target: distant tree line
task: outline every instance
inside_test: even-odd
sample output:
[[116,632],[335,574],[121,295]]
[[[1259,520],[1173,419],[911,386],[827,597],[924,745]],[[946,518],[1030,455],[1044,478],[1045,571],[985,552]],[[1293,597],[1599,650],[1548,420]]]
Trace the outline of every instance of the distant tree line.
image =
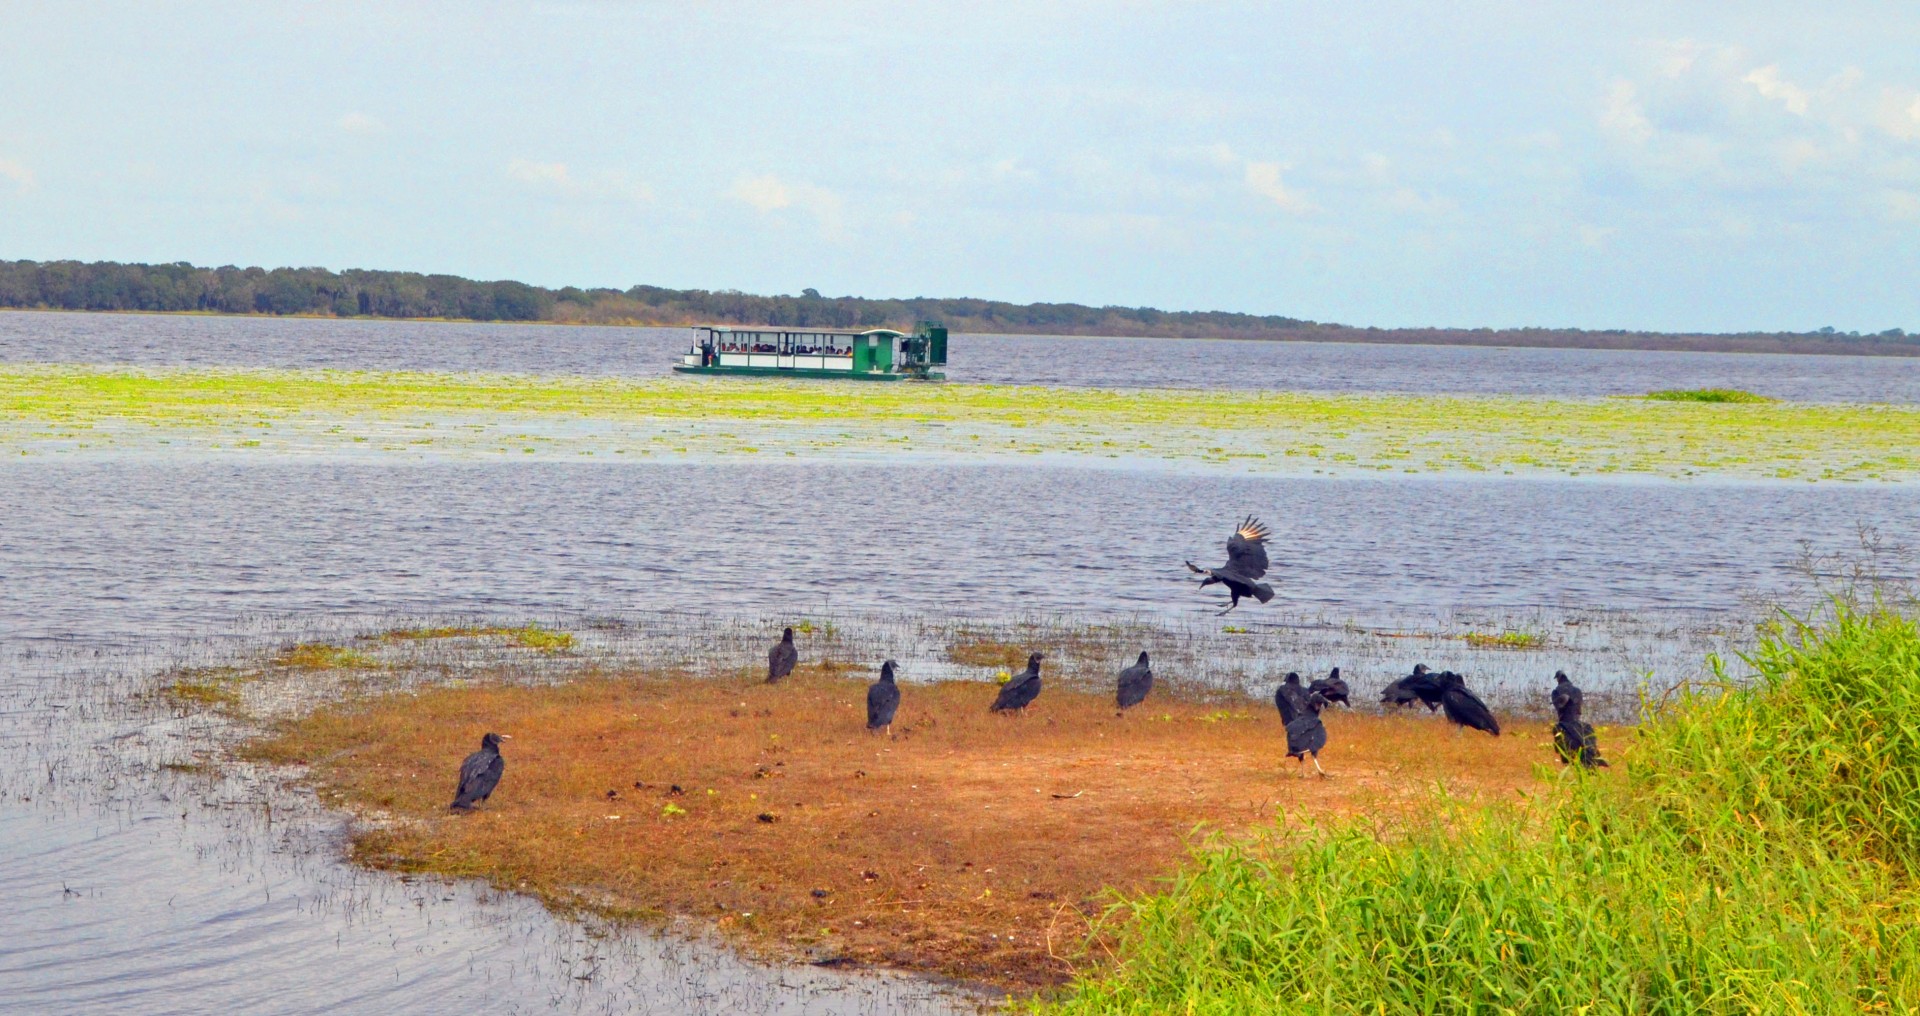
[[792,296],[654,287],[549,289],[512,281],[477,281],[455,276],[372,270],[331,271],[323,268],[197,267],[186,263],[154,264],[0,261],[0,308],[288,315],[627,325],[718,323],[806,328],[910,327],[915,321],[938,320],[954,332],[1214,338],[1723,351],[1879,353],[1920,356],[1920,337],[1896,328],[1869,335],[1847,332],[1703,334],[1545,328],[1499,329],[1363,328],[1278,316],[1054,303],[1017,304],[979,299],[824,297],[811,288]]

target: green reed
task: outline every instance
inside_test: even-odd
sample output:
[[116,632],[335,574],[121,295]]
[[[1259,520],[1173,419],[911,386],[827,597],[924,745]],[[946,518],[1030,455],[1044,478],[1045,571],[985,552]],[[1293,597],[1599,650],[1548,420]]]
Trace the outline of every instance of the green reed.
[[1649,714],[1622,765],[1611,771],[1550,770],[1539,795],[1520,809],[1444,799],[1418,820],[1390,829],[1357,822],[1237,842],[1211,840],[1161,894],[1118,903],[1108,915],[1120,965],[1074,984],[1062,998],[1027,1003],[1042,1013],[1635,1014],[1913,1013],[1920,1010],[1920,659],[1920,634],[1911,615],[1885,607],[1838,604],[1825,622],[1785,624],[1746,657],[1752,679],[1685,692]]

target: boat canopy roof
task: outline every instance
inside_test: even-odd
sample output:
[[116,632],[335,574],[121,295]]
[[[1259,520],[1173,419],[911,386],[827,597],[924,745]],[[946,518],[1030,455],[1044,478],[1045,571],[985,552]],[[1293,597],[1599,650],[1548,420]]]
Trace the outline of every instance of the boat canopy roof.
[[717,334],[766,335],[799,335],[849,337],[862,336],[904,337],[907,333],[891,329],[879,328],[860,330],[832,329],[794,326],[764,326],[696,325],[692,328]]

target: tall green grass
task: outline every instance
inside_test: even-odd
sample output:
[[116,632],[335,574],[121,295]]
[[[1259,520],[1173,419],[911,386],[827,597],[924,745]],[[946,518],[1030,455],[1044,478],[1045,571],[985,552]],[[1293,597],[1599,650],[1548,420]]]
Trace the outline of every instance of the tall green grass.
[[1647,718],[1625,766],[1606,774],[1559,770],[1528,808],[1443,801],[1425,818],[1388,833],[1359,823],[1202,847],[1166,891],[1115,908],[1120,966],[1031,1007],[1043,1013],[1578,1014],[1823,1014],[1920,1012],[1920,629],[1901,611],[1843,604],[1822,624],[1793,624],[1766,638],[1749,658],[1753,680],[1693,691]]

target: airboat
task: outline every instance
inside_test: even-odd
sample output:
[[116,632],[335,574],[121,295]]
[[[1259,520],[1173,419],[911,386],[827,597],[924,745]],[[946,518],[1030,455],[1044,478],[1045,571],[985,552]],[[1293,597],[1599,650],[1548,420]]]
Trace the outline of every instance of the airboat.
[[939,369],[947,364],[947,329],[938,325],[922,322],[911,334],[891,329],[845,330],[758,328],[717,325],[698,325],[689,347],[672,366],[676,373],[773,377],[812,377],[888,381],[911,380],[940,381],[946,377]]

